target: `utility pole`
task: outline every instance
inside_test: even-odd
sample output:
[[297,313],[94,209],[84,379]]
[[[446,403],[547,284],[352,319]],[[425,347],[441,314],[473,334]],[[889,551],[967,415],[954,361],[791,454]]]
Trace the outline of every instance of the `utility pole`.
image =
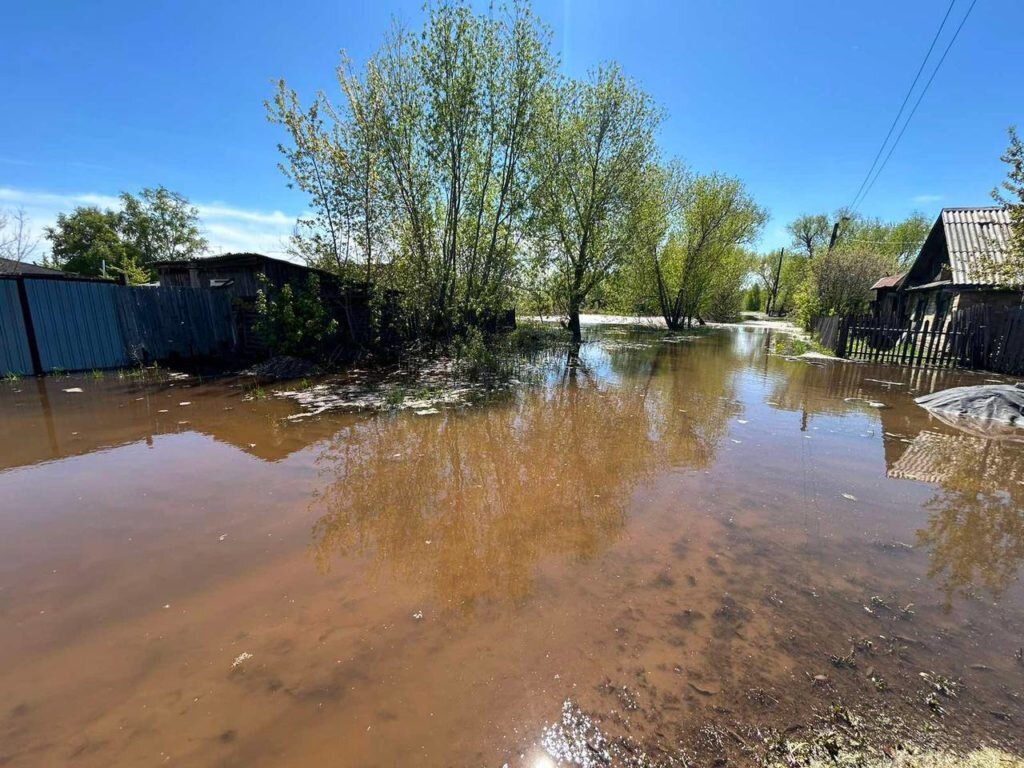
[[850,220],[850,216],[842,216],[834,225],[832,230],[830,242],[828,248],[828,253],[831,253],[837,240],[838,232],[841,223]]
[[770,318],[772,308],[776,308],[775,303],[778,298],[778,283],[781,278],[782,272],[782,255],[786,252],[783,247],[778,250],[778,264],[775,268],[775,275],[768,289],[768,300],[765,304],[765,312]]
[[768,310],[769,317],[771,313],[771,309],[777,309],[777,296],[779,288],[782,267],[784,255],[784,248],[780,248],[779,258],[772,286],[772,293],[770,299],[771,306]]

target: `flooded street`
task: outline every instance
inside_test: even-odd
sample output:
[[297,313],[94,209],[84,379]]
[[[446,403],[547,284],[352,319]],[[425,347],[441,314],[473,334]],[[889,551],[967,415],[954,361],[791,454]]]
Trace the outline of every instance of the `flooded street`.
[[67,377],[0,384],[0,766],[541,766],[756,762],[788,740],[812,742],[827,724],[839,745],[852,720],[881,744],[996,745],[1018,754],[1024,749],[1024,663],[1014,656],[1024,644],[1024,444],[969,435],[934,419],[912,402],[915,395],[989,378],[972,374],[785,359],[767,329],[723,329],[690,339],[606,328],[571,362],[564,350],[543,355],[519,386],[471,406],[373,413],[331,410],[303,419],[293,399],[253,395],[236,382]]

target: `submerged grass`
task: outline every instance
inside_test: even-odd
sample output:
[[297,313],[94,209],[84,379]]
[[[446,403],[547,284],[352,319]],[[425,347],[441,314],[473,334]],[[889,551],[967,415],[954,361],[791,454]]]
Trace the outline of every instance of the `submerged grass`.
[[[865,768],[939,768],[1024,768],[1024,760],[998,749],[986,747],[964,754],[942,751],[930,751],[915,755],[902,754],[891,757],[877,757],[869,758],[859,764]],[[833,768],[837,763],[833,760],[815,760],[810,763],[810,768]]]

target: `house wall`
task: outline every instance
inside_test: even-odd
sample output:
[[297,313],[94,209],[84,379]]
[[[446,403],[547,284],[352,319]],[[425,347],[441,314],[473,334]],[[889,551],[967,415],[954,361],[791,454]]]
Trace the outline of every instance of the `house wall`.
[[965,291],[958,294],[956,306],[957,309],[967,309],[974,306],[986,305],[996,309],[1014,309],[1022,307],[1022,294],[1018,292],[1001,290],[980,290],[976,291]]

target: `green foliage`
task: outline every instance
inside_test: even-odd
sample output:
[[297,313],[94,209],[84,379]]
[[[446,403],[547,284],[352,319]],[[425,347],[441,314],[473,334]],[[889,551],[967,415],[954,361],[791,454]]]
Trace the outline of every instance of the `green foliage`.
[[109,272],[115,274],[127,264],[134,263],[137,257],[122,240],[119,233],[119,213],[110,210],[104,211],[94,207],[79,207],[69,214],[59,213],[55,225],[46,229],[46,235],[51,243],[51,261],[54,267],[66,271],[89,276],[98,276],[102,274],[104,261]]
[[754,312],[761,311],[763,304],[763,299],[760,283],[756,283],[746,290],[744,301],[744,310]]
[[791,247],[809,258],[813,258],[816,252],[823,250],[827,247],[830,239],[832,227],[827,216],[822,214],[815,215],[802,215],[786,226],[791,238]]
[[805,327],[809,327],[810,322],[815,315],[852,314],[863,312],[872,298],[870,287],[881,276],[893,273],[898,265],[892,255],[866,248],[843,245],[820,254],[810,261],[806,276],[797,297],[798,316]]
[[632,211],[630,272],[634,295],[647,297],[655,302],[670,329],[678,329],[706,316],[715,319],[732,319],[741,308],[743,288],[753,264],[751,258],[740,246],[756,238],[767,217],[766,211],[758,206],[738,179],[720,174],[694,174],[676,164],[650,169],[646,174],[638,202]]
[[905,271],[918,253],[932,225],[923,214],[916,213],[902,221],[888,222],[840,210],[833,217],[839,224],[835,245],[830,251],[831,228],[825,215],[801,216],[788,226],[797,258],[786,256],[780,286],[779,308],[794,305],[799,320],[806,328],[816,315],[847,314],[865,311],[872,296],[870,287],[881,277]]
[[270,119],[286,127],[291,143],[280,146],[286,162],[281,166],[294,184],[308,194],[313,215],[300,226],[295,242],[296,250],[319,265],[340,271],[352,264],[363,265],[367,277],[399,293],[403,314],[420,334],[447,335],[466,319],[480,318],[511,305],[517,250],[529,190],[523,160],[536,132],[539,95],[556,69],[548,48],[550,35],[524,4],[515,3],[507,13],[475,13],[467,2],[444,2],[429,8],[425,28],[417,34],[397,26],[360,74],[344,60],[338,72],[343,101],[337,106],[321,95],[307,111],[283,81],[268,108]]
[[138,197],[125,193],[121,195],[122,211],[103,210],[93,206],[79,207],[69,214],[60,213],[54,226],[46,228],[46,236],[51,242],[50,264],[62,270],[88,276],[104,275],[104,265],[108,276],[123,275],[129,284],[146,283],[155,277],[154,262],[164,259],[193,258],[205,251],[206,241],[199,235],[197,210],[179,195],[160,187],[155,189],[144,189]]
[[1001,158],[1009,167],[1007,178],[992,193],[993,199],[999,204],[1005,206],[1009,214],[1011,223],[1011,234],[1004,258],[1000,263],[990,263],[988,266],[998,284],[1016,288],[1024,287],[1024,144],[1019,137],[1015,127],[1010,127],[1008,131],[1011,144]]
[[200,234],[198,223],[198,210],[183,196],[161,186],[156,188],[144,188],[137,197],[124,191],[120,196],[122,207],[119,217],[119,233],[123,241],[137,256],[139,265],[150,271],[154,263],[161,260],[177,260],[194,258],[206,251],[207,242]]
[[260,275],[261,287],[257,292],[255,330],[267,345],[272,354],[289,355],[306,358],[322,356],[339,331],[337,320],[331,317],[322,300],[318,275],[312,272],[307,279],[305,285],[296,292],[289,283],[276,292],[271,292],[269,283],[264,276]]
[[626,262],[633,248],[632,214],[641,196],[645,178],[656,153],[654,134],[663,117],[648,95],[624,75],[616,65],[606,65],[593,72],[586,81],[562,79],[544,92],[536,148],[531,158],[533,175],[539,181],[535,192],[531,231],[535,237],[534,257],[551,290],[570,319],[570,330],[579,339],[579,312],[593,291]]
[[[840,209],[832,217],[832,222],[839,222],[835,246],[855,247],[889,257],[898,268],[906,268],[918,253],[931,227],[931,221],[921,213],[914,213],[903,221],[889,222]],[[796,253],[808,259],[813,259],[827,251],[833,227],[828,216],[824,214],[800,216],[787,226],[792,238],[791,247]]]

